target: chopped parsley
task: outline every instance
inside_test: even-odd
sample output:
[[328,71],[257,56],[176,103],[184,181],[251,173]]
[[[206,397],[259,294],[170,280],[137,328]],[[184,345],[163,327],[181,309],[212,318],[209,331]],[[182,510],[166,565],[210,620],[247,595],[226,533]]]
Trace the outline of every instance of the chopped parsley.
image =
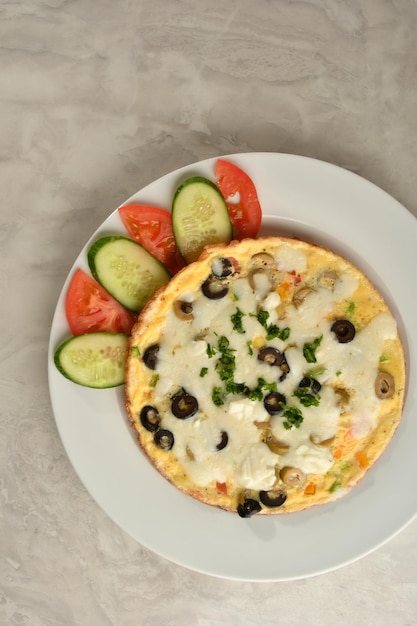
[[301,410],[296,407],[291,406],[287,405],[282,402],[280,405],[283,409],[282,417],[286,418],[283,423],[284,429],[290,430],[292,427],[299,428],[304,419]]
[[218,341],[218,348],[221,354],[215,366],[215,368],[218,373],[221,380],[226,381],[233,379],[234,374],[236,366],[236,361],[234,353],[235,351],[229,347],[229,340],[225,336],[221,336]]
[[[234,350],[229,347],[230,345],[229,341],[226,336],[221,336],[218,341],[218,349],[220,355],[216,363],[215,368],[221,380],[226,383],[226,388],[218,387],[214,387],[212,391],[212,401],[216,406],[220,406],[224,404],[226,393],[240,393],[240,387],[237,387],[238,384],[234,382],[234,375],[236,366]],[[216,349],[212,354],[218,353]]]
[[233,326],[233,330],[241,334],[243,334],[246,332],[243,326],[242,320],[245,313],[238,308],[237,308],[235,313],[230,316],[231,321]]
[[382,353],[379,358],[379,362],[381,363],[385,362],[389,360],[388,356],[383,353]]
[[228,350],[230,343],[226,336],[221,336],[218,341],[218,349],[222,352],[226,352],[224,351]]
[[256,400],[263,401],[263,392],[264,390],[272,392],[277,390],[277,383],[275,382],[269,383],[262,378],[258,378],[257,385],[253,390],[248,390],[247,395],[250,400]]
[[240,394],[247,395],[248,391],[248,387],[243,383],[238,383],[233,380],[227,380],[226,383],[225,387],[226,393],[231,394]]
[[308,363],[316,363],[317,361],[315,353],[321,342],[324,335],[320,335],[320,336],[315,338],[312,342],[308,342],[304,343],[303,349],[303,353],[304,357]]
[[210,345],[212,344],[207,344],[207,347],[206,352],[209,358],[212,358],[217,352],[218,351],[214,348],[215,347]]
[[217,406],[222,406],[224,403],[224,396],[223,391],[221,387],[214,387],[212,391],[212,399],[213,403]]
[[[234,378],[236,367],[236,361],[235,350],[230,347],[230,343],[226,336],[221,336],[218,341],[216,353],[220,353],[215,365],[215,369],[220,379],[224,383],[223,387],[217,386],[212,389],[212,401],[217,406],[221,406],[225,403],[226,396],[230,394],[243,396],[254,401],[263,401],[265,391],[270,392],[277,390],[277,382],[268,382],[262,378],[258,378],[256,387],[252,389],[242,382],[236,382]],[[199,376],[206,375],[201,373],[208,368],[202,368]]]
[[249,314],[256,318],[261,325],[266,331],[266,339],[269,340],[275,338],[281,339],[282,341],[286,341],[288,338],[291,330],[287,327],[280,329],[278,325],[274,324],[268,324],[268,320],[270,315],[268,311],[264,310],[260,310],[257,314]]
[[209,370],[208,369],[207,367],[202,367],[200,371],[200,377],[202,377],[202,378],[207,375]]
[[269,312],[265,310],[260,310],[256,315],[254,314],[250,314],[255,317],[256,317],[259,323],[266,329],[267,327],[267,321],[269,317]]
[[282,340],[282,341],[286,341],[288,338],[290,333],[290,329],[287,327],[280,329],[277,325],[273,324],[272,323],[269,327],[268,325],[266,339],[269,340],[274,338],[278,338]]
[[252,345],[252,341],[248,340],[250,341],[247,341],[248,353],[251,357],[254,353]]
[[313,406],[319,406],[320,402],[320,394],[311,394],[308,387],[301,387],[296,389],[292,396],[297,397],[302,405],[306,407]]

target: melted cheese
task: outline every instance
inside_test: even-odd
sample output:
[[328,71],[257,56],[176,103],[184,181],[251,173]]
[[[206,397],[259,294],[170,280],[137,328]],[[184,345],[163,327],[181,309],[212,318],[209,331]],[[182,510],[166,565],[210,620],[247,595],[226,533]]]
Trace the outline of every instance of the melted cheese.
[[[177,456],[196,485],[205,485],[232,475],[240,487],[251,489],[269,489],[276,480],[276,464],[295,466],[307,473],[325,473],[334,461],[330,448],[313,444],[310,438],[312,433],[320,440],[329,439],[336,434],[340,411],[333,385],[341,384],[348,389],[355,388],[355,381],[361,376],[364,380],[364,391],[372,387],[384,341],[396,331],[391,317],[380,315],[359,334],[353,343],[339,344],[330,330],[329,318],[340,299],[352,297],[358,283],[349,276],[341,276],[332,289],[320,288],[309,294],[299,308],[290,303],[286,308],[285,319],[279,323],[290,328],[290,335],[286,341],[276,338],[267,341],[265,331],[255,315],[259,307],[269,313],[268,323],[277,323],[280,299],[263,273],[252,288],[248,278],[239,278],[233,282],[233,290],[221,300],[212,300],[201,295],[201,291],[181,294],[179,299],[192,303],[194,319],[190,321],[179,319],[172,310],[168,313],[162,335],[158,360],[158,382],[155,388],[155,397],[161,400],[181,387],[198,399],[199,409],[197,417],[180,420],[166,412],[163,426],[174,431]],[[257,360],[257,350],[250,347],[255,338],[264,337],[264,343],[285,352],[290,369],[286,378],[276,386],[286,396],[288,405],[300,407],[304,418],[300,427],[287,430],[281,415],[270,417],[261,401],[230,394],[225,396],[224,404],[216,407],[212,398],[212,389],[224,386],[216,369],[219,356],[218,340],[222,336],[227,337],[236,359],[235,381],[254,389],[261,377],[268,383],[276,382],[281,371]],[[361,436],[373,427],[381,401],[358,388],[349,400],[354,436]],[[292,395],[304,375],[315,366],[322,374],[315,377],[323,384],[319,406],[304,407]],[[265,444],[255,423],[269,421],[275,437],[289,446],[288,452],[279,458]],[[305,255],[287,248],[281,251],[276,263],[287,270],[301,271],[305,266]],[[302,351],[304,343],[313,341],[318,335],[323,337],[316,352],[317,364],[307,364]],[[233,329],[232,318],[238,309],[242,314],[243,334]],[[221,431],[228,432],[229,442],[225,449],[217,452],[216,445],[220,440]]]

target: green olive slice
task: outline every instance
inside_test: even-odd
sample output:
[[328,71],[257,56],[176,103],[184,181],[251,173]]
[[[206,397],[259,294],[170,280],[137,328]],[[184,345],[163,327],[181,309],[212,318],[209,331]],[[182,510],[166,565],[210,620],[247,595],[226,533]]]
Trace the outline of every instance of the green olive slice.
[[388,399],[393,396],[395,389],[395,382],[393,376],[387,372],[380,370],[376,378],[375,383],[375,391],[378,398],[383,399]]

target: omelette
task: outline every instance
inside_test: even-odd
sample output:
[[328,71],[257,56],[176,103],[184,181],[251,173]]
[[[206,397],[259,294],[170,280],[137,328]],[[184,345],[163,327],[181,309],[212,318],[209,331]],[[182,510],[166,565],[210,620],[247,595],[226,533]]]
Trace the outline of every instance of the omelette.
[[349,261],[328,249],[295,239],[266,237],[207,247],[198,260],[177,273],[143,309],[131,334],[126,367],[126,409],[140,446],[153,466],[171,483],[191,497],[245,517],[294,512],[331,501],[347,493],[368,472],[389,443],[400,421],[404,401],[406,372],[403,347],[395,319],[381,294],[363,273]]

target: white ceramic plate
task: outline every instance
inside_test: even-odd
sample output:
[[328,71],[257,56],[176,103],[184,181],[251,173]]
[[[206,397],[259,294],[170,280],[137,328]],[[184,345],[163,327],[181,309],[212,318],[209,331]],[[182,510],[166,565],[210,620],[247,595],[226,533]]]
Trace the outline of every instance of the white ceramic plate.
[[[125,232],[116,210],[96,231],[78,257],[63,287],[53,320],[49,350],[49,380],[52,405],[60,435],[71,462],[85,486],[98,503],[117,524],[144,546],[171,561],[197,571],[225,578],[255,581],[277,581],[307,577],[337,568],[369,553],[390,539],[417,515],[417,456],[415,452],[417,437],[417,395],[416,374],[417,336],[417,300],[414,287],[417,258],[417,220],[400,204],[380,189],[356,175],[324,162],[287,154],[253,153],[225,156],[241,167],[254,179],[263,209],[262,234],[291,235],[324,245],[347,257],[365,271],[384,295],[397,317],[407,356],[409,385],[403,418],[393,439],[380,459],[356,488],[338,501],[300,513],[245,519],[203,504],[181,493],[157,473],[142,453],[128,424],[124,409],[124,387],[111,390],[91,390],[71,383],[58,373],[53,364],[53,351],[69,333],[64,311],[64,297],[73,272],[78,266],[87,269],[86,249],[99,234]],[[210,159],[180,169],[150,184],[128,200],[169,207],[175,187],[186,177],[197,174],[213,178],[216,159]]]

